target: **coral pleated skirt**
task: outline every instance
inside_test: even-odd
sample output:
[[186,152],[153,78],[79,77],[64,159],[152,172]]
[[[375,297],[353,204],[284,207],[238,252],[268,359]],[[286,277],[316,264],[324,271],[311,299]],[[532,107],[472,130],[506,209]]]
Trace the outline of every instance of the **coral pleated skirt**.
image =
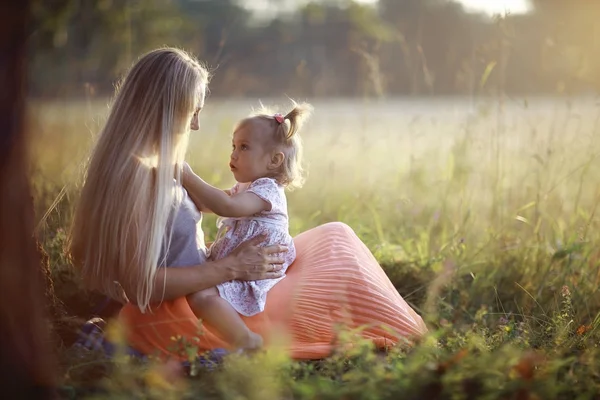
[[[335,222],[322,225],[298,235],[294,240],[297,252],[297,259],[288,269],[285,277],[268,294],[265,311],[251,317],[242,317],[250,329],[262,335],[267,346],[278,346],[295,359],[316,359],[328,356],[333,349],[340,328],[356,329],[363,338],[370,340],[378,347],[392,346],[402,340],[411,341],[426,333],[427,329],[422,319],[400,296],[372,254],[351,228],[342,223]],[[129,345],[145,354],[185,358],[176,344],[184,341],[197,347],[199,352],[228,346],[207,324],[200,326],[185,297],[153,307],[153,312],[142,314],[136,306],[128,305],[122,309],[119,318],[126,328]]]

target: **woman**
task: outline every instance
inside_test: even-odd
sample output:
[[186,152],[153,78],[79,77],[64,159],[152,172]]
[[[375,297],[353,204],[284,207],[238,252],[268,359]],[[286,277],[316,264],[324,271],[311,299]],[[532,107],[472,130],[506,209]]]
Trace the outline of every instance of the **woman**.
[[[190,129],[197,130],[208,81],[208,73],[198,62],[180,50],[167,48],[152,51],[141,58],[123,80],[90,161],[85,182],[73,221],[70,251],[74,264],[80,268],[85,286],[125,303],[119,317],[127,326],[130,345],[143,353],[186,357],[173,348],[172,337],[183,337],[198,346],[200,351],[229,346],[205,325],[199,337],[199,322],[190,308],[185,296],[230,280],[255,280],[280,277],[283,260],[280,253],[286,250],[283,246],[258,247],[259,239],[242,244],[229,256],[217,261],[207,261],[200,223],[202,217],[181,186],[181,175]],[[344,324],[351,328],[366,325],[363,336],[373,340],[377,346],[392,345],[402,338],[411,339],[427,332],[424,323],[399,295],[372,255],[349,227],[340,223],[331,223],[310,230],[295,238],[297,261],[289,267],[285,278],[271,290],[264,313],[244,319],[249,328],[264,337],[268,346],[281,339],[292,357],[301,359],[325,357],[332,349],[337,324]]]

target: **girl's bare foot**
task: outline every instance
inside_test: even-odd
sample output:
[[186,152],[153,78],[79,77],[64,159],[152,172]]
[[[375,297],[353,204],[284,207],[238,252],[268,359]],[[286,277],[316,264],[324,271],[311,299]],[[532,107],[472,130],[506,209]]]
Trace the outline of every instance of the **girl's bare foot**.
[[262,336],[251,331],[249,331],[247,335],[236,343],[235,347],[239,350],[243,352],[250,352],[258,350],[263,347],[263,340]]

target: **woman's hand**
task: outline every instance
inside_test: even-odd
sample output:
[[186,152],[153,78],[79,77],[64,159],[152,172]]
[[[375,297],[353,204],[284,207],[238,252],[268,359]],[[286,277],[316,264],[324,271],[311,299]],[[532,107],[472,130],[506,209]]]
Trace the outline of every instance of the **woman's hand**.
[[284,274],[282,270],[284,261],[284,257],[280,254],[288,250],[287,246],[277,245],[262,247],[257,246],[266,239],[266,235],[263,234],[245,242],[238,246],[228,257],[232,257],[230,268],[235,280],[253,280],[274,279],[282,277]]

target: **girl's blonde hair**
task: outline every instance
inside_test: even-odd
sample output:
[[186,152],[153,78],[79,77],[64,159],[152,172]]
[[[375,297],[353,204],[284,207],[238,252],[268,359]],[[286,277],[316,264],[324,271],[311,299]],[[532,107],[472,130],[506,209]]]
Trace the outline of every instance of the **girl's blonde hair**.
[[279,184],[291,190],[302,187],[305,180],[305,174],[303,165],[303,144],[299,132],[311,113],[313,108],[310,104],[306,103],[299,104],[293,101],[293,108],[287,114],[283,115],[277,113],[273,113],[269,108],[262,107],[251,116],[241,121],[235,129],[239,129],[242,125],[251,124],[257,122],[264,122],[260,126],[263,130],[265,126],[271,131],[266,132],[271,144],[274,149],[282,151],[285,156],[284,160],[280,168],[273,177]]
[[171,48],[162,48],[147,53],[134,65],[119,85],[107,120],[92,151],[79,202],[76,209],[70,234],[69,249],[74,265],[80,269],[85,286],[120,301],[127,300],[125,292],[135,296],[135,302],[143,313],[149,307],[154,287],[161,249],[168,249],[170,234],[167,229],[168,219],[181,197],[177,189],[189,136],[190,123],[196,108],[200,105],[209,77],[207,70],[196,60],[182,50]]

